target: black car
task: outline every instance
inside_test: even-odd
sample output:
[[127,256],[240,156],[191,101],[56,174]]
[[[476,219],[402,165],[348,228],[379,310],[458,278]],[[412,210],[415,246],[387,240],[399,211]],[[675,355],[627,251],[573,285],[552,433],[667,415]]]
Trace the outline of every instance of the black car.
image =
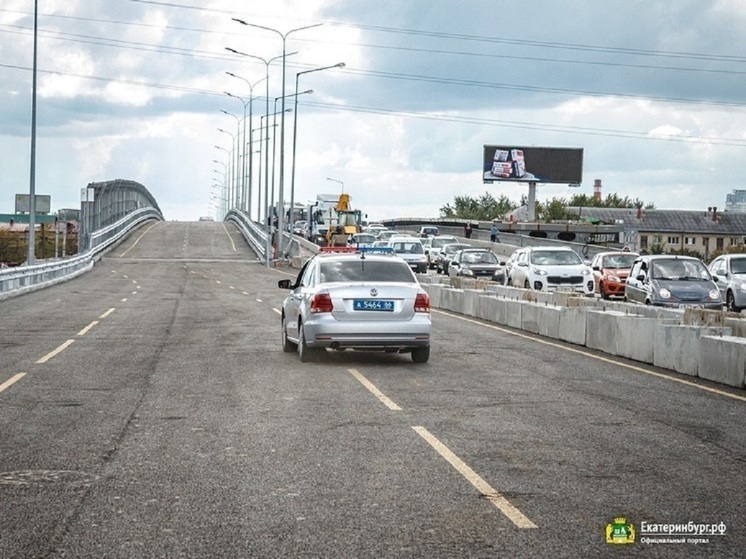
[[447,270],[449,276],[460,276],[464,277],[488,279],[492,281],[503,282],[504,276],[505,262],[501,262],[495,253],[487,249],[475,249],[464,249],[456,252],[450,262]]

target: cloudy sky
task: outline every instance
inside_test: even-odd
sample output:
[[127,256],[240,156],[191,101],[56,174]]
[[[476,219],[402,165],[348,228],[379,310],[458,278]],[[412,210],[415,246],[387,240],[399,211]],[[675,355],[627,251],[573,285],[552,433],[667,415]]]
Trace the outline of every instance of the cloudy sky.
[[[267,60],[282,55],[282,34],[302,27],[320,25],[286,34],[286,95],[294,94],[296,73],[344,62],[346,66],[300,75],[300,91],[314,90],[299,97],[298,112],[295,201],[306,202],[323,193],[346,191],[370,219],[407,216],[434,217],[457,196],[506,195],[516,200],[528,191],[527,183],[482,183],[483,144],[583,148],[583,180],[580,189],[552,183],[538,186],[538,199],[592,192],[593,179],[602,179],[604,191],[654,203],[658,208],[701,209],[724,205],[726,193],[746,187],[746,99],[746,4],[740,0],[613,1],[601,0],[503,2],[499,0],[263,0],[43,0],[39,2],[36,192],[52,196],[52,209],[79,207],[80,188],[93,181],[132,179],[144,184],[156,197],[167,219],[190,220],[215,213],[215,200],[245,105],[225,91],[249,101],[249,86],[265,77],[267,66],[258,59],[232,54],[227,47]],[[1,0],[0,11],[0,214],[14,211],[14,193],[29,193],[33,48],[33,0]],[[290,198],[293,113],[286,113],[284,199]],[[270,113],[282,91],[280,59],[269,66]],[[255,85],[252,127],[258,129],[265,110],[265,82]],[[276,129],[275,193],[280,190],[280,118]],[[256,209],[260,153],[254,153],[253,204]],[[271,28],[277,32],[241,25],[232,18]],[[261,131],[256,131],[252,148],[258,150]]]

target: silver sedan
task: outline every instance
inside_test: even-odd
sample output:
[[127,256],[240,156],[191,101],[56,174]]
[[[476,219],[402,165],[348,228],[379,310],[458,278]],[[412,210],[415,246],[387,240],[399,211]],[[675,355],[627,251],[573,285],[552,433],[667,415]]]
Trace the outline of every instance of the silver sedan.
[[353,251],[322,251],[308,261],[300,271],[295,281],[285,279],[278,282],[279,288],[292,290],[283,303],[281,318],[281,336],[283,351],[289,352],[297,351],[303,363],[318,357],[326,348],[409,353],[415,363],[425,363],[429,360],[431,328],[430,300],[406,262],[393,254],[368,251]]

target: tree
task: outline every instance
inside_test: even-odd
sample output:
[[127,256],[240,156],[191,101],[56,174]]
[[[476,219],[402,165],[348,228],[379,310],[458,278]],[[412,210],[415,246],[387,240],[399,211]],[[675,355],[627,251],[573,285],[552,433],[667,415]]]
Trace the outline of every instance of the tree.
[[466,196],[455,196],[453,206],[448,204],[440,208],[440,215],[443,218],[458,219],[468,219],[484,221],[490,221],[511,211],[518,206],[506,196],[502,194],[497,200],[490,192],[485,192],[485,194],[478,198],[473,198]]

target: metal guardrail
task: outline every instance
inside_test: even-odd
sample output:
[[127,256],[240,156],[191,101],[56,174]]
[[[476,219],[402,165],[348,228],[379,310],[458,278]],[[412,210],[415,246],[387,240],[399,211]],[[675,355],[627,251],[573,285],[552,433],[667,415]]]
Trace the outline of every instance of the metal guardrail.
[[273,261],[277,259],[285,260],[314,251],[318,248],[315,244],[300,237],[287,232],[283,232],[283,255],[276,254],[277,228],[270,233],[266,227],[260,225],[253,221],[243,212],[239,210],[233,209],[226,214],[225,221],[230,221],[236,224],[249,245],[260,257],[262,261],[267,261],[267,250],[269,249],[270,255],[269,260]]
[[5,299],[49,286],[72,278],[91,269],[101,253],[117,242],[134,228],[146,221],[155,219],[162,221],[163,217],[158,209],[150,207],[136,210],[128,214],[117,222],[91,234],[91,249],[81,254],[67,258],[42,261],[32,265],[21,266],[0,270],[0,300]]

